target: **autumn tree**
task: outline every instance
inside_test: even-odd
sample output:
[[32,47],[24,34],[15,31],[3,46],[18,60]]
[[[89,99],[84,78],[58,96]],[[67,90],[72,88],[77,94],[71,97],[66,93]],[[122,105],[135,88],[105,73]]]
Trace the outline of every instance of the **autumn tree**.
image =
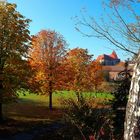
[[101,65],[100,65],[96,62],[92,61],[92,55],[89,55],[87,49],[78,48],[74,48],[68,52],[66,60],[65,59],[66,67],[65,65],[66,70],[65,70],[67,77],[68,78],[66,84],[68,81],[67,87],[68,89],[74,91],[76,94],[79,101],[80,97],[81,95],[82,97],[82,92],[86,92],[95,90],[98,84],[99,85],[103,80],[103,78],[100,72],[101,72]]
[[36,91],[41,93],[45,95],[49,95],[49,105],[50,111],[52,108],[52,95],[54,91],[59,90],[60,90],[62,86],[62,82],[61,77],[63,77],[63,69],[61,65],[65,57],[66,53],[66,43],[62,36],[58,33],[54,31],[48,30],[42,30],[35,36],[33,36],[32,41],[32,47],[29,52],[29,56],[30,56],[29,62],[31,66],[34,71],[34,77],[30,79],[29,83],[30,83],[32,89],[36,90]]
[[[16,6],[17,5],[8,3],[2,2],[0,2],[0,120],[4,119],[3,118],[2,111],[2,105],[4,101],[4,98],[10,96],[8,97],[14,96],[14,92],[17,87],[19,87],[20,82],[19,80],[23,72],[22,69],[27,64],[25,61],[26,55],[27,57],[27,52],[29,44],[30,38],[28,29],[30,20],[28,19],[27,19],[17,11],[16,10]],[[24,61],[23,59],[24,57]]]
[[[133,74],[129,93],[129,97],[126,110],[125,128],[124,135],[124,140],[136,140],[140,139],[140,112],[139,114],[140,102],[139,98],[140,96],[140,69],[139,71],[140,63],[140,51],[139,53],[140,45],[140,35],[139,37],[140,29],[139,31],[140,23],[140,18],[139,11],[136,9],[139,9],[139,0],[110,0],[109,3],[105,3],[106,8],[109,12],[112,11],[112,13],[107,13],[107,15],[101,18],[101,21],[99,21],[93,17],[89,17],[88,20],[86,16],[82,16],[80,20],[78,19],[77,25],[79,25],[75,28],[84,35],[90,37],[96,37],[100,39],[105,39],[112,43],[114,46],[129,53],[130,54],[134,55],[135,59],[135,65],[133,70]],[[85,32],[81,29],[89,29],[87,30],[91,32]],[[103,12],[106,13],[106,11]]]
[[90,81],[93,85],[95,93],[96,92],[98,91],[98,87],[100,86],[105,79],[104,80],[104,76],[101,64],[100,63],[96,61],[92,61],[88,67],[88,75],[90,79]]

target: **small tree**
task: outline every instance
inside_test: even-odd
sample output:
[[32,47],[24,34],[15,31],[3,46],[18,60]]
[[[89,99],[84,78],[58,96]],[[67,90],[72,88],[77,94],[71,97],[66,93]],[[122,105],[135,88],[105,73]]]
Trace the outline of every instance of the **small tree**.
[[34,88],[36,91],[40,92],[45,95],[49,95],[49,105],[50,111],[52,108],[52,95],[54,91],[59,90],[60,90],[62,86],[62,82],[61,77],[63,77],[63,69],[62,65],[61,65],[64,60],[66,53],[66,43],[61,35],[54,31],[47,30],[43,30],[40,32],[35,36],[33,36],[32,41],[32,47],[29,52],[30,57],[29,62],[34,72],[34,77],[31,78],[29,82],[32,89]]
[[27,19],[17,11],[16,10],[16,6],[15,4],[5,3],[1,3],[0,1],[0,119],[1,121],[3,117],[2,112],[2,106],[5,97],[10,97],[14,96],[14,92],[17,87],[19,87],[20,78],[22,77],[21,75],[23,72],[23,67],[25,70],[26,61],[22,59],[25,58],[26,58],[30,40],[29,32],[28,28],[30,20],[28,19]]
[[66,74],[67,78],[68,78],[66,83],[68,83],[67,86],[67,87],[69,90],[73,90],[76,94],[78,98],[79,101],[79,99],[82,94],[82,92],[86,92],[95,90],[99,84],[103,81],[103,77],[101,73],[101,69],[102,69],[101,65],[100,65],[96,62],[92,61],[92,55],[89,55],[87,50],[85,49],[79,48],[75,48],[69,51],[65,62]]

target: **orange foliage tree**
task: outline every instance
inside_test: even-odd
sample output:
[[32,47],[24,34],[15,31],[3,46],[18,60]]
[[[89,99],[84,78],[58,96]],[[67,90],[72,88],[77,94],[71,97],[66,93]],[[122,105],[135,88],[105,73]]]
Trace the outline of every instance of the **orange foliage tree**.
[[63,81],[61,80],[63,76],[63,69],[62,65],[61,65],[65,58],[66,52],[66,43],[62,36],[56,32],[54,31],[46,30],[42,30],[35,36],[33,36],[32,41],[32,47],[29,52],[29,56],[30,56],[29,62],[34,72],[34,76],[31,78],[29,82],[31,89],[45,95],[49,95],[49,105],[50,111],[52,108],[52,93],[57,90],[61,90],[63,83]]
[[93,84],[93,87],[96,92],[98,90],[98,86],[100,86],[104,80],[103,74],[102,67],[99,62],[95,61],[92,61],[89,66],[88,69],[89,69],[88,72],[89,72],[88,76],[92,77],[91,78],[90,82]]
[[23,82],[25,78],[27,73],[26,71],[28,67],[28,63],[26,62],[27,52],[30,45],[30,40],[29,31],[28,29],[30,20],[26,18],[17,11],[16,10],[16,5],[8,3],[1,3],[0,1],[0,122],[3,118],[2,110],[2,106],[5,101],[5,99],[8,100],[12,98],[10,97],[15,97],[16,89],[20,87]]
[[92,55],[89,55],[87,49],[77,48],[70,50],[67,55],[67,57],[65,61],[65,70],[66,74],[67,80],[65,79],[66,82],[64,83],[67,83],[67,89],[72,90],[76,93],[78,100],[82,94],[80,93],[84,92],[93,91],[97,86],[98,85],[103,81],[103,78],[101,74],[100,74],[102,67],[96,62],[92,61]]

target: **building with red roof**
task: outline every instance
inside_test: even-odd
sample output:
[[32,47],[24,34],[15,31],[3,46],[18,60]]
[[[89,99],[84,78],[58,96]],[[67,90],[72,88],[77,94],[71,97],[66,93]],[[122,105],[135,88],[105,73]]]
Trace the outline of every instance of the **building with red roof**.
[[96,61],[100,62],[102,65],[107,65],[112,66],[117,64],[121,61],[120,60],[117,55],[115,51],[114,51],[109,55],[105,55],[107,54],[100,55],[98,56]]
[[[117,55],[115,51],[113,51],[110,55],[102,54],[104,55],[99,55],[96,60],[98,62],[102,65],[102,71],[106,74],[104,75],[108,75],[108,78],[106,78],[110,81],[115,80],[118,78],[118,73],[119,73],[125,69],[125,62],[120,61],[120,60]],[[131,74],[132,74],[132,68],[134,67],[129,65],[128,68],[129,69]]]

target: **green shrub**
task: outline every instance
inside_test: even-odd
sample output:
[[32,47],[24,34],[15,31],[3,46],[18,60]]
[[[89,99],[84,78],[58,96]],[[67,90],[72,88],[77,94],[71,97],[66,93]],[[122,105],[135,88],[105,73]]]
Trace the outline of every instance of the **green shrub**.
[[93,108],[88,104],[88,100],[87,100],[81,96],[79,101],[75,101],[72,99],[68,99],[63,101],[63,105],[66,106],[65,116],[64,117],[65,121],[70,123],[75,127],[78,129],[79,133],[83,138],[84,139],[88,140],[90,135],[92,137],[93,137],[97,140],[101,139],[106,140],[108,140],[111,136],[112,138],[112,126],[108,124],[110,124],[110,121],[109,116],[110,112],[109,109],[103,108]]

